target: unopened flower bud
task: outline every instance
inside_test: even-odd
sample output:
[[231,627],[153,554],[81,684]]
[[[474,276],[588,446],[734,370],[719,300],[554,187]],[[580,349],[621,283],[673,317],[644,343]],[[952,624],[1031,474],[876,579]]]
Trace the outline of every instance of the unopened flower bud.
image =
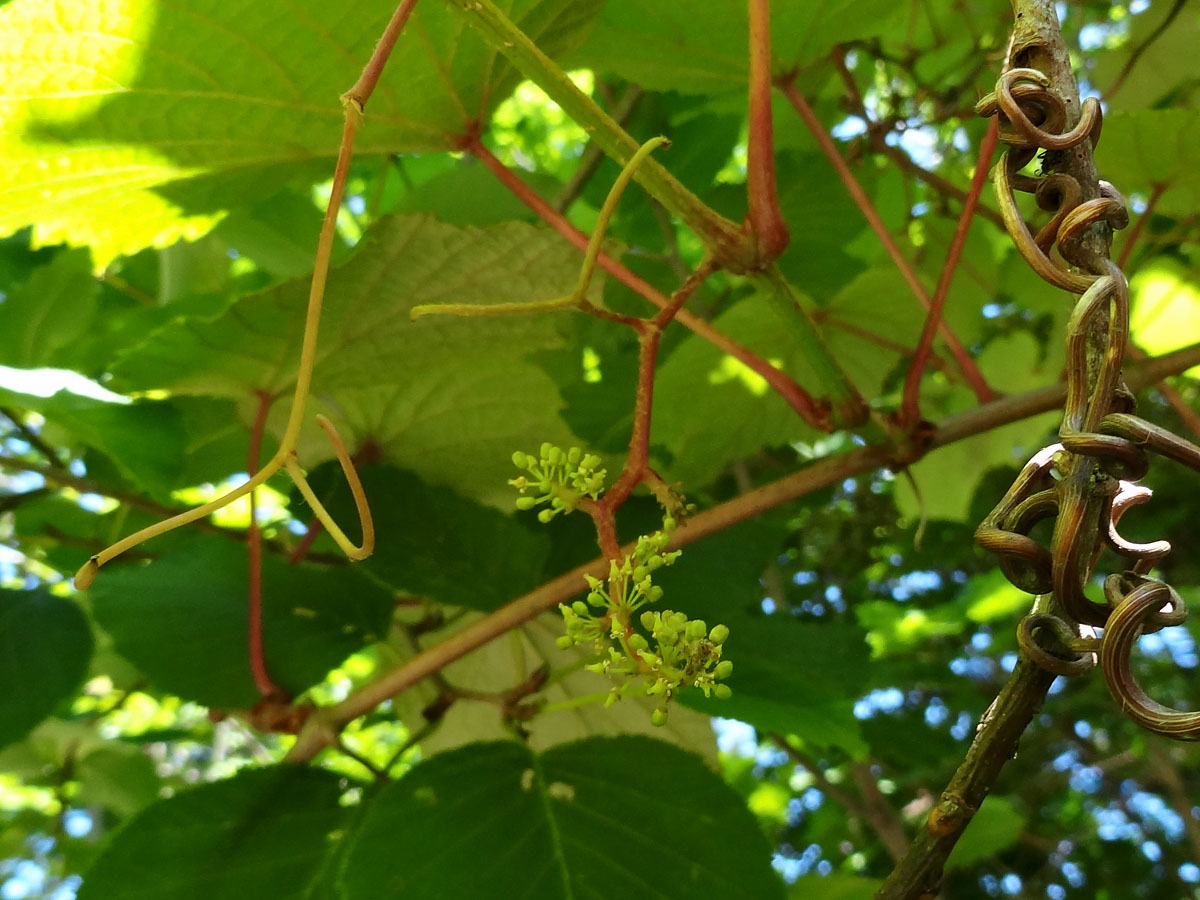
[[716,624],[709,633],[709,640],[715,645],[722,645],[727,639],[729,635],[729,628],[722,624]]
[[666,708],[657,708],[652,712],[651,721],[654,726],[660,727],[666,725],[668,718],[668,712]]

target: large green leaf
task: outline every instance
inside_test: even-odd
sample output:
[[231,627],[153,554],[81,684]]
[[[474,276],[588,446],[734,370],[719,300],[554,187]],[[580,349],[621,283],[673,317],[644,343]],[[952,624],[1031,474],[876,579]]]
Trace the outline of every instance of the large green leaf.
[[994,856],[1017,842],[1025,830],[1026,822],[1025,818],[1009,799],[999,796],[992,796],[987,799],[974,816],[947,861],[947,868],[961,868]]
[[1194,274],[1169,259],[1161,259],[1139,271],[1132,280],[1131,328],[1134,342],[1141,348],[1155,357],[1195,342],[1200,324],[1200,291],[1196,287]]
[[[117,566],[104,570],[90,590],[97,621],[112,637],[117,649],[163,690],[219,709],[251,707],[259,698],[249,669],[246,632],[247,613],[246,552],[235,543],[212,536],[190,542],[143,566]],[[354,569],[332,570],[306,565],[291,566],[270,555],[263,560],[263,625],[266,666],[274,682],[295,694],[314,684],[352,652],[385,635],[393,606],[392,595]]]
[[[354,83],[396,5],[390,0],[364,0],[347,9],[317,0],[298,0],[283,9],[251,2],[123,0],[47,4],[38,0],[16,0],[0,7],[0,71],[5,87],[0,113],[6,125],[0,149],[0,231],[34,223],[38,242],[90,243],[98,264],[147,245],[161,246],[208,231],[224,209],[266,197],[296,174],[312,176],[337,150],[343,116],[338,97]],[[477,122],[484,122],[520,79],[515,70],[471,29],[447,3],[418,6],[371,102],[359,145],[361,154],[448,150]],[[595,0],[509,0],[499,5],[548,53],[557,56],[577,43],[599,7]]]
[[477,744],[434,757],[379,793],[371,803],[347,857],[342,882],[348,900],[400,896],[418,900],[460,896],[488,900],[566,900],[583,897],[669,897],[679,900],[720,897],[724,900],[782,898],[783,886],[769,865],[769,847],[738,795],[696,757],[663,743],[639,737],[589,739],[536,754],[517,743]]
[[92,631],[84,615],[74,603],[43,590],[27,591],[2,590],[0,594],[0,747],[12,743],[26,734],[78,688],[87,672],[93,648]]
[[681,694],[679,702],[712,715],[738,719],[755,726],[764,735],[774,732],[798,737],[807,745],[825,750],[836,747],[860,759],[868,752],[852,709],[867,678],[868,650],[863,630],[849,624],[800,622],[781,615],[758,618],[728,618],[731,633],[725,656],[734,661],[734,673],[727,682],[734,694],[728,699],[705,698],[694,691]]
[[[465,495],[509,503],[512,451],[548,440],[569,445],[573,438],[556,413],[562,404],[555,386],[541,369],[525,359],[526,353],[562,343],[555,315],[484,318],[438,317],[409,322],[409,309],[421,303],[495,303],[546,299],[570,292],[579,268],[578,254],[551,233],[517,222],[482,230],[447,226],[425,216],[385,218],[366,235],[355,257],[331,273],[313,382],[314,407],[334,418],[351,448],[372,443],[392,461],[432,482],[451,486]],[[174,391],[246,398],[262,391],[287,396],[295,379],[308,285],[300,280],[240,300],[214,320],[190,319],[162,328],[115,367],[116,383],[126,389],[168,388]],[[301,458],[306,462],[332,457],[329,443],[313,424],[302,433]],[[267,428],[280,434],[288,405],[283,401],[274,407]]]
[[[669,451],[672,461],[665,474],[682,481],[686,490],[707,484],[736,458],[749,456],[765,447],[815,439],[816,435],[755,371],[690,334],[660,366],[656,378],[653,441]],[[833,356],[843,364],[848,375],[868,397],[875,396],[901,357],[902,348],[915,345],[924,316],[918,304],[896,298],[896,276],[876,268],[857,276],[822,307],[803,295],[799,300],[811,310]],[[820,382],[810,361],[792,335],[793,320],[784,321],[761,294],[747,296],[714,319],[714,326],[787,373],[805,389],[818,393]]]
[[85,248],[58,253],[47,263],[33,271],[25,283],[8,293],[0,307],[0,364],[11,367],[32,368],[51,366],[67,367],[73,364],[72,347],[93,328],[97,305],[98,284],[92,276],[90,254]]
[[661,606],[683,610],[692,618],[702,618],[710,625],[721,623],[731,628],[723,656],[734,663],[734,672],[728,683],[734,693],[730,699],[705,698],[694,689],[680,693],[679,703],[710,715],[739,719],[754,725],[761,733],[777,732],[798,737],[808,744],[822,749],[836,747],[861,756],[866,750],[852,709],[865,682],[868,653],[863,630],[838,623],[798,622],[786,615],[766,616],[757,613],[765,593],[759,579],[775,559],[786,535],[784,528],[759,520],[740,524],[689,547],[671,568],[657,572],[654,580],[665,589]]
[[118,834],[87,874],[78,896],[83,900],[238,900],[269,897],[278,900],[333,900],[336,896],[328,882],[343,845],[355,809],[338,804],[344,789],[338,777],[326,771],[294,767],[278,767],[241,773],[231,780],[201,786],[149,807]]
[[[441,488],[434,488],[411,473],[385,465],[364,467],[361,480],[372,508],[378,551],[360,565],[396,589],[442,604],[490,611],[539,585],[543,579],[545,561],[549,552],[549,538],[543,533],[531,531],[510,516]],[[323,474],[336,476],[339,492],[331,507],[339,520],[353,521],[354,507],[339,470],[334,474],[335,463],[325,464]]]
[[1162,192],[1154,208],[1161,214],[1190,215],[1200,201],[1200,126],[1194,111],[1184,108],[1166,108],[1117,112],[1105,118],[1103,142],[1097,156],[1103,177],[1110,180],[1123,192],[1139,192],[1145,197],[1155,190]]

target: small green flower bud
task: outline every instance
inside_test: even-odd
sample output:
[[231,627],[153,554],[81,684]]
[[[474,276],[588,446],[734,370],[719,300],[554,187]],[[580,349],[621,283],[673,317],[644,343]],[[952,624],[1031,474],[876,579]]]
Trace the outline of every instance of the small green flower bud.
[[597,591],[592,591],[587,594],[587,602],[593,606],[600,607],[604,606],[606,603],[604,596]]
[[648,651],[649,645],[647,641],[642,635],[635,633],[628,638],[628,643],[631,648],[636,651]]
[[649,570],[643,565],[634,568],[633,570],[632,577],[635,582],[641,582],[649,576]]
[[586,616],[590,614],[586,604],[581,601],[574,601],[572,604],[572,608],[577,615]]
[[648,602],[654,603],[660,600],[663,595],[663,589],[659,586],[653,585],[645,592]]
[[643,612],[640,618],[640,622],[644,628],[652,632],[654,631],[658,620],[658,615],[648,610]]
[[677,526],[677,523],[674,517],[666,516],[663,520],[663,530],[666,532],[673,532]]
[[571,447],[567,454],[567,462],[573,466],[578,464],[581,458],[583,452],[577,447]]
[[723,660],[716,665],[714,672],[714,677],[718,679],[726,679],[732,674],[733,668],[733,662],[729,660]]
[[688,619],[685,613],[672,611],[664,619],[671,627],[677,631],[685,629],[688,623]]
[[561,650],[566,650],[570,649],[575,645],[575,641],[568,634],[557,637],[555,642],[557,647]]
[[652,712],[651,719],[652,724],[657,727],[662,727],[667,723],[668,717],[668,712],[666,708],[657,708]]
[[534,507],[537,503],[536,498],[528,496],[521,496],[516,499],[516,507],[520,510],[528,510]]
[[528,459],[525,453],[517,451],[513,453],[511,458],[514,465],[515,466],[520,469],[524,469],[533,461]]
[[702,640],[706,635],[708,630],[706,623],[702,620],[693,620],[688,623],[686,631],[687,638],[692,641]]
[[715,645],[720,646],[726,641],[729,635],[729,628],[722,624],[716,624],[709,633],[709,640]]
[[544,460],[549,457],[554,446],[548,442],[543,442],[540,447],[539,456]]
[[716,698],[721,699],[728,699],[732,694],[731,688],[725,684],[718,684],[713,687],[713,692]]
[[544,524],[549,523],[553,518],[555,514],[554,510],[550,509],[544,509],[539,512],[537,517],[540,522]]
[[584,669],[595,674],[602,675],[606,673],[608,667],[606,663],[602,662],[595,663],[584,665]]

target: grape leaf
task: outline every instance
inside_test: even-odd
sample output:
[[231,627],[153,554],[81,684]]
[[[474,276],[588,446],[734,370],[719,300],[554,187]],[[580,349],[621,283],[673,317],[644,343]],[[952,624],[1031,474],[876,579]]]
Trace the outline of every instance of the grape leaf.
[[67,600],[42,590],[30,591],[0,590],[0,748],[24,736],[61,702],[72,696],[86,675],[93,648],[91,628],[79,607]]
[[[105,570],[89,590],[96,617],[121,653],[142,670],[158,687],[208,706],[220,708],[248,708],[259,700],[247,658],[245,549],[218,537],[203,537],[180,546],[146,566],[115,566]],[[329,570],[306,565],[291,566],[269,554],[263,561],[263,633],[267,669],[275,683],[294,694],[308,688],[351,653],[386,634],[393,606],[392,595],[352,568]]]
[[325,770],[279,766],[267,769],[244,771],[230,780],[200,786],[148,807],[115,837],[85,877],[79,900],[235,900],[250,897],[270,897],[279,900],[334,900],[335,894],[323,885],[340,854],[355,809],[338,804],[343,790],[340,777]]
[[782,898],[782,883],[769,867],[770,848],[738,795],[698,759],[664,743],[640,737],[595,738],[554,747],[539,755],[514,742],[472,745],[433,757],[384,789],[372,800],[347,856],[342,881],[347,900],[400,894],[413,900],[463,895],[483,900],[564,900],[571,897],[670,897],[682,900],[705,898]]
[[[436,484],[451,486],[464,495],[509,505],[512,451],[548,440],[565,445],[576,443],[556,412],[563,405],[553,382],[526,354],[563,343],[555,316],[433,317],[410,323],[408,313],[416,304],[518,302],[564,295],[572,289],[580,265],[575,251],[549,232],[516,222],[485,229],[452,227],[423,216],[385,218],[370,230],[351,259],[330,276],[313,381],[314,411],[323,411],[337,423],[351,450],[371,443],[393,462]],[[308,283],[296,281],[239,300],[215,319],[192,318],[166,326],[125,356],[114,369],[114,384],[126,390],[159,389],[242,398],[264,391],[286,397],[295,380]],[[307,464],[333,456],[326,437],[309,421],[301,435],[300,458]],[[267,430],[280,435],[289,404],[282,402],[273,407]]]
[[[37,0],[14,0],[0,8],[0,74],[6,87],[0,113],[6,124],[0,152],[0,232],[33,223],[37,243],[89,243],[99,267],[115,255],[205,234],[228,208],[265,199],[292,178],[330,168],[342,132],[339,96],[353,85],[396,5],[390,0],[364,0],[348,10],[319,0],[296,0],[284,10],[251,2],[116,0],[46,4]],[[418,6],[368,107],[357,152],[372,154],[453,149],[474,122],[483,122],[521,79],[509,63],[486,44],[447,3]],[[499,5],[551,57],[576,46],[600,6],[593,0],[509,0]]]

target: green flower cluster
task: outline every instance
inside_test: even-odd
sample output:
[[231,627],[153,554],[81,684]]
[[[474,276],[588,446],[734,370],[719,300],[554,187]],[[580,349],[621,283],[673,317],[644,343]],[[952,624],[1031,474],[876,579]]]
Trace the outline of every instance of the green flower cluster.
[[664,552],[670,538],[666,530],[639,538],[634,551],[620,563],[611,562],[608,582],[586,575],[590,590],[585,601],[576,601],[570,606],[560,604],[567,631],[556,643],[563,649],[590,643],[601,660],[585,667],[592,672],[622,679],[607,695],[606,706],[621,698],[636,679],[641,678],[643,693],[660,699],[660,704],[651,715],[654,725],[666,724],[670,702],[682,687],[697,687],[707,696],[726,698],[732,693],[727,685],[717,683],[732,674],[732,662],[721,659],[722,647],[730,632],[727,626],[718,624],[710,630],[703,620],[689,620],[684,612],[644,610],[638,620],[650,639],[633,626],[633,612],[662,598],[662,588],[652,583],[652,572],[677,560],[680,551]]
[[[655,571],[676,562],[682,551],[667,551],[677,518],[690,510],[682,496],[656,478],[650,486],[666,511],[661,530],[639,537],[632,552],[619,561],[611,560],[607,580],[585,575],[589,589],[585,600],[560,605],[567,632],[555,641],[562,650],[585,644],[597,654],[597,661],[586,666],[589,671],[621,679],[604,698],[607,707],[635,689],[639,678],[641,691],[660,700],[650,719],[659,727],[667,722],[670,701],[682,687],[697,687],[707,696],[730,697],[730,687],[720,683],[732,673],[733,663],[720,657],[730,629],[720,623],[709,629],[703,620],[690,620],[682,611],[644,612],[637,618],[645,634],[634,625],[636,611],[663,598],[663,589],[652,582]],[[584,499],[597,500],[604,488],[605,470],[600,467],[600,458],[574,447],[566,451],[544,442],[537,458],[522,452],[513,453],[512,461],[524,474],[507,482],[522,492],[515,505],[524,511],[544,504],[537,517],[544,523],[579,506]]]
[[593,454],[585,454],[577,446],[565,451],[547,442],[542,444],[538,457],[518,451],[513,454],[512,461],[517,468],[527,473],[507,482],[523,495],[516,500],[517,509],[527,510],[543,504],[548,505],[537,514],[540,522],[547,523],[559,513],[573,511],[584,496],[596,500],[604,487],[606,470],[600,467],[601,459]]

